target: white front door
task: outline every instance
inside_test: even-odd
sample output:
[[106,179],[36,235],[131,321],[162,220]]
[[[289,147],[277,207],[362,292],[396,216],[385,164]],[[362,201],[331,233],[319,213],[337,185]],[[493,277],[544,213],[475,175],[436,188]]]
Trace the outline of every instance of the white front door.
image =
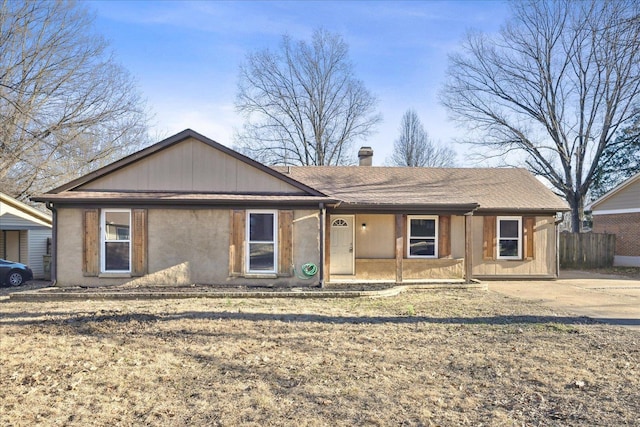
[[335,275],[350,275],[354,274],[354,217],[351,215],[342,215],[340,216],[331,216],[330,237],[330,274]]

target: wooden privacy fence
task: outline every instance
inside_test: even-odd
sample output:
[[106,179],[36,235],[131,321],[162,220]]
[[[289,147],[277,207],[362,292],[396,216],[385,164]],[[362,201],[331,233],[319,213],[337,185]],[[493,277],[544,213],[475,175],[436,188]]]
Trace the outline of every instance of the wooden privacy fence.
[[559,246],[560,268],[603,268],[613,266],[616,238],[615,234],[586,233],[574,233],[565,232],[560,233]]

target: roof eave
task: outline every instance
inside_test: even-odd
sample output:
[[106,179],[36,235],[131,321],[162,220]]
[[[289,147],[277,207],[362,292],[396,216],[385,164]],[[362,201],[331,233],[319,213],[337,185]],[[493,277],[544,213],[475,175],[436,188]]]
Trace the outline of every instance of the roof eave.
[[119,197],[106,198],[98,197],[48,197],[45,195],[31,199],[38,202],[52,202],[57,205],[102,205],[107,206],[120,205],[125,206],[129,205],[166,206],[174,206],[178,205],[189,206],[237,206],[241,205],[252,206],[280,205],[293,206],[317,206],[321,203],[328,205],[339,203],[337,200],[325,197],[318,197],[317,200],[303,199],[288,199],[284,198],[280,200],[248,199],[235,198],[227,199],[213,199],[209,198],[197,199],[172,198],[166,199],[161,198]]
[[415,203],[400,204],[378,203],[350,203],[342,202],[332,209],[343,211],[349,211],[386,212],[421,213],[427,212],[440,213],[467,213],[472,212],[480,206],[476,203],[450,204],[437,204]]

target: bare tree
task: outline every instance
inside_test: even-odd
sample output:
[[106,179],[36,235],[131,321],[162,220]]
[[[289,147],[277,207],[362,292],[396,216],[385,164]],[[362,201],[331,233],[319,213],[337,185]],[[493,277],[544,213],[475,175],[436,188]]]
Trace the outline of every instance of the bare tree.
[[323,30],[315,30],[310,44],[304,41],[295,42],[285,35],[277,52],[266,50],[249,54],[245,63],[240,70],[236,109],[244,115],[246,120],[242,130],[236,134],[236,143],[246,154],[270,164],[327,165],[343,164],[352,158],[349,150],[353,141],[367,136],[381,119],[375,112],[376,99],[354,75],[352,65],[348,57],[348,46],[339,35],[329,33]]
[[410,109],[405,112],[402,118],[400,128],[400,136],[394,143],[393,151],[387,163],[394,166],[427,167],[451,167],[455,165],[455,151],[447,147],[437,145],[431,141],[420,120],[415,110]]
[[450,56],[449,80],[442,93],[442,101],[455,118],[475,132],[466,141],[481,145],[486,155],[508,156],[512,153],[524,154],[526,164],[532,172],[547,179],[568,202],[572,211],[572,229],[579,232],[585,199],[599,165],[602,153],[614,141],[616,133],[633,119],[640,92],[640,3],[636,1],[559,1],[525,1],[512,4],[513,17],[496,37],[476,33],[469,35],[462,54]]
[[143,104],[128,74],[116,64],[106,51],[106,43],[92,33],[92,20],[85,9],[73,2],[61,1],[4,1],[0,6],[0,183],[2,190],[20,198],[26,198],[28,194],[42,192],[136,149],[146,141],[146,118]]

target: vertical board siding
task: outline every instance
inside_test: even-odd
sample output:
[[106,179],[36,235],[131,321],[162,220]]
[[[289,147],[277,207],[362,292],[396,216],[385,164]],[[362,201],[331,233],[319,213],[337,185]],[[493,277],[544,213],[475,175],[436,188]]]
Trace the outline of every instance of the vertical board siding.
[[244,247],[245,225],[245,210],[234,210],[230,212],[230,234],[229,257],[229,271],[230,275],[239,275],[243,274],[244,268]]
[[560,266],[563,268],[604,268],[613,266],[616,238],[615,234],[583,233],[567,233],[565,232],[560,234]]
[[28,234],[28,230],[20,230],[19,235],[20,244],[19,242],[20,251],[19,258],[21,259],[18,261],[24,264],[28,264],[29,260],[29,255]]
[[531,260],[535,258],[534,239],[536,219],[535,217],[523,217],[523,227],[524,247],[523,258]]
[[133,230],[132,273],[133,276],[144,276],[147,272],[147,221],[147,213],[146,209],[134,209],[132,213],[133,215]]
[[100,239],[99,234],[99,209],[90,209],[84,211],[83,226],[83,276],[98,276],[100,267],[99,252]]
[[279,256],[278,270],[279,274],[285,276],[292,276],[293,252],[293,211],[289,210],[280,210],[278,218],[279,225],[278,227],[279,237],[278,247],[278,258]]

